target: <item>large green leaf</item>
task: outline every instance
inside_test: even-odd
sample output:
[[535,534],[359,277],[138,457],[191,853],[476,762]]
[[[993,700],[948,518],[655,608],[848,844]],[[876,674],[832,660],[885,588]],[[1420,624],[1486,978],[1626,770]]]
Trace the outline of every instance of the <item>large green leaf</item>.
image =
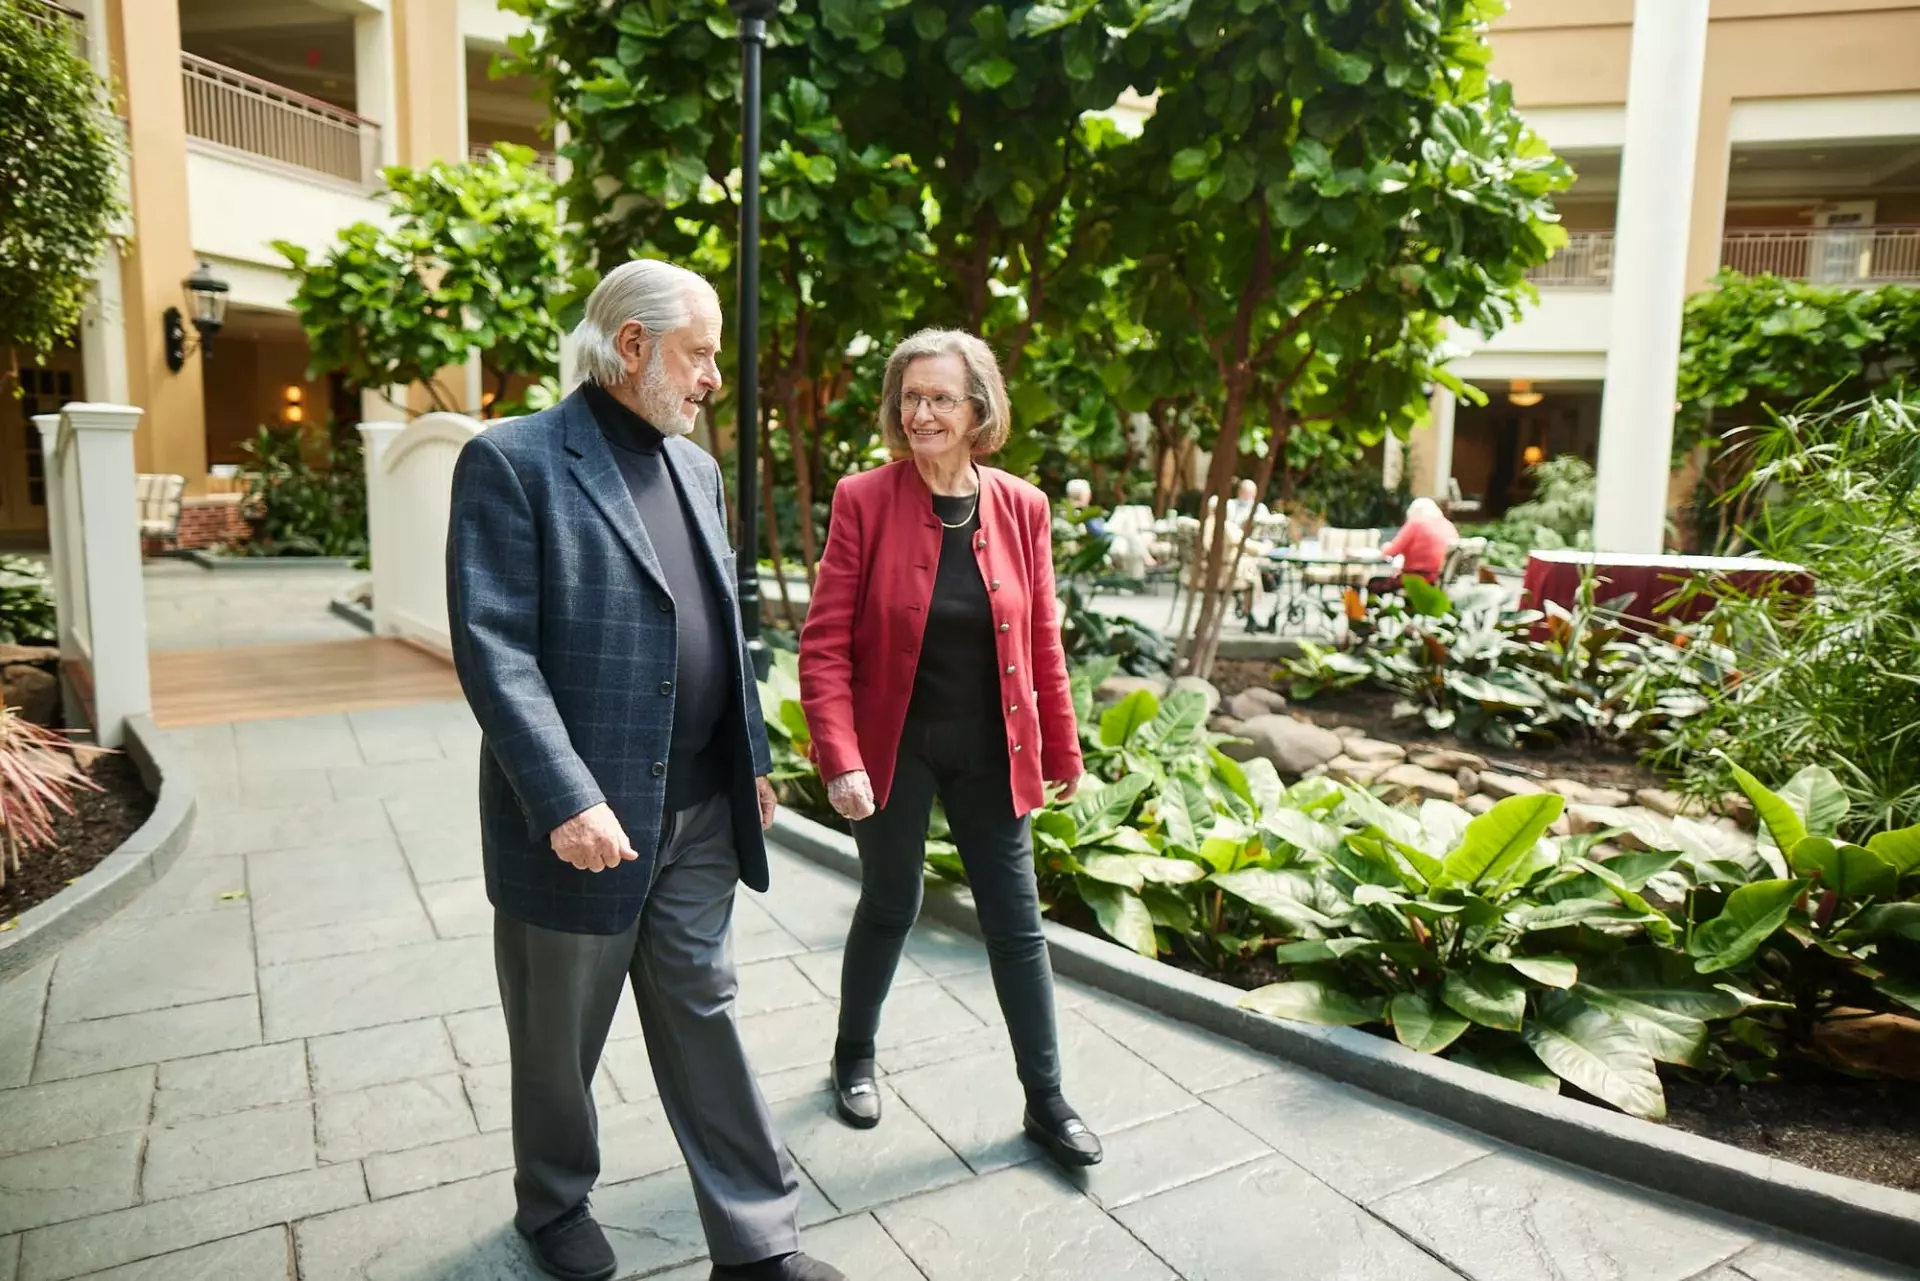
[[1631,1026],[1614,1015],[1572,995],[1561,993],[1542,998],[1522,1034],[1539,1060],[1566,1081],[1632,1115],[1657,1120],[1666,1116],[1666,1104],[1654,1061]]
[[1449,1056],[1450,1061],[1513,1080],[1550,1093],[1560,1093],[1561,1079],[1544,1066],[1522,1041],[1515,1037],[1507,1037],[1495,1044],[1479,1043],[1462,1047]]
[[1793,903],[1806,886],[1801,880],[1766,880],[1742,886],[1731,893],[1718,916],[1696,928],[1687,952],[1696,958],[1696,967],[1702,974],[1721,971],[1743,964],[1785,923]]
[[1672,923],[1640,895],[1630,888],[1625,880],[1608,865],[1585,859],[1574,859],[1573,863],[1593,876],[1613,894],[1624,906],[1645,916],[1649,934],[1663,944],[1672,942],[1673,936]]
[[1650,924],[1656,919],[1665,920],[1656,913],[1651,914],[1634,909],[1616,901],[1591,898],[1577,898],[1527,907],[1514,913],[1511,918],[1520,929],[1531,932],[1562,928],[1579,924]]
[[1809,836],[1791,849],[1789,860],[1792,870],[1799,875],[1818,878],[1822,888],[1832,890],[1843,898],[1889,895],[1895,890],[1898,874],[1891,864],[1869,849],[1852,844],[1838,843],[1825,836]]
[[1443,859],[1442,883],[1466,887],[1498,884],[1507,871],[1524,858],[1561,814],[1565,799],[1555,793],[1507,797],[1468,824],[1462,844]]
[[1752,803],[1776,845],[1783,851],[1791,850],[1809,834],[1802,818],[1783,798],[1761,784],[1758,779],[1740,767],[1729,762],[1735,782]]
[[1142,733],[1143,742],[1158,746],[1174,746],[1191,740],[1204,723],[1206,716],[1206,697],[1196,689],[1174,689],[1160,705]]
[[1145,861],[1127,855],[1098,853],[1087,856],[1080,860],[1080,871],[1083,876],[1094,880],[1123,887],[1137,893],[1142,889],[1145,882],[1139,865]]
[[1082,899],[1092,908],[1103,931],[1112,938],[1143,956],[1151,958],[1158,954],[1152,915],[1139,897],[1123,887],[1082,878],[1076,883]]
[[1909,827],[1875,834],[1867,840],[1866,847],[1894,867],[1898,874],[1904,876],[1920,868],[1920,824]]
[[1198,853],[1201,844],[1198,829],[1206,814],[1205,808],[1198,808],[1184,778],[1175,777],[1167,780],[1158,793],[1155,805],[1156,818],[1162,833],[1170,846]]
[[1144,882],[1152,884],[1167,885],[1191,884],[1207,877],[1207,869],[1199,864],[1187,859],[1152,856],[1134,856],[1127,858],[1137,869]]
[[1554,988],[1570,988],[1578,981],[1579,967],[1573,960],[1558,956],[1509,956],[1504,963],[1529,980]]
[[1618,1018],[1630,1027],[1650,1054],[1658,1061],[1700,1067],[1707,1043],[1707,1024],[1699,1019],[1642,1003],[1608,990],[1581,984],[1573,989],[1576,996]]
[[1261,817],[1277,810],[1284,792],[1284,786],[1274,763],[1265,757],[1257,757],[1248,761],[1239,763],[1256,816]]
[[1424,1053],[1438,1053],[1456,1041],[1471,1025],[1468,1020],[1435,999],[1430,990],[1398,993],[1389,1000],[1386,1015],[1398,1040],[1411,1049]]
[[1140,796],[1152,783],[1146,776],[1130,774],[1112,783],[1084,789],[1065,807],[1065,813],[1074,820],[1077,832],[1103,832],[1119,827],[1128,818]]
[[1446,1005],[1473,1022],[1497,1029],[1520,1031],[1525,1014],[1527,989],[1517,978],[1496,965],[1476,961],[1467,969],[1448,972],[1441,986],[1441,998]]
[[1920,942],[1920,900],[1876,905],[1856,914],[1835,937],[1841,943],[1869,942],[1885,938],[1898,937]]
[[1637,1003],[1702,1020],[1727,1019],[1739,1014],[1746,1005],[1738,997],[1701,975],[1685,955],[1666,948],[1651,946],[1638,946],[1584,960],[1580,971],[1583,984],[1601,988]]
[[1337,829],[1316,821],[1305,814],[1293,809],[1277,808],[1265,814],[1260,823],[1263,830],[1302,850],[1326,856],[1340,843],[1341,837]]
[[1134,691],[1105,711],[1100,718],[1099,737],[1102,746],[1118,747],[1126,744],[1143,728],[1153,722],[1160,710],[1160,701],[1150,690],[1140,689]]
[[1250,868],[1211,876],[1207,883],[1231,894],[1298,934],[1314,937],[1335,926],[1334,920],[1310,905],[1314,890],[1311,881],[1298,873],[1266,868]]
[[[1799,770],[1780,792],[1780,796],[1801,818],[1810,836],[1834,837],[1849,808],[1846,792],[1830,769],[1816,765],[1809,765]],[[1782,850],[1793,848],[1782,844]]]
[[1380,998],[1356,996],[1319,981],[1297,980],[1268,985],[1247,993],[1239,1003],[1242,1007],[1277,1018],[1326,1026],[1354,1026],[1380,1020],[1385,1006]]

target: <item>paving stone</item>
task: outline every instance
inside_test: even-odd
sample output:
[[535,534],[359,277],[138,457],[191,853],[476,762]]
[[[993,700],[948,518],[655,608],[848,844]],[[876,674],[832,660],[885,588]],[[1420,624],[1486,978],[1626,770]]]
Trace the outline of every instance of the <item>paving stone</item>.
[[257,963],[264,968],[352,955],[435,941],[437,937],[430,920],[410,888],[406,899],[389,904],[389,909],[400,914],[354,922],[349,929],[338,925],[327,925],[256,935]]
[[222,724],[168,728],[164,733],[169,745],[184,757],[198,782],[235,774],[239,771],[232,724]]
[[657,1101],[651,1100],[640,1103],[599,1107],[599,1126],[602,1167],[600,1181],[603,1186],[644,1177],[682,1166],[683,1157],[674,1135]]
[[1201,1105],[1129,1128],[1101,1133],[1106,1156],[1101,1164],[1086,1171],[1081,1185],[1088,1196],[1109,1211],[1271,1155],[1269,1146],[1214,1109]]
[[528,1247],[511,1225],[514,1203],[510,1173],[504,1172],[337,1211],[294,1224],[301,1281],[504,1281],[542,1277]]
[[0,1281],[17,1281],[21,1243],[21,1237],[17,1234],[10,1237],[0,1238]]
[[254,967],[248,918],[235,912],[111,921],[64,949],[54,972],[46,1019],[54,1023],[96,1019],[252,994],[254,990]]
[[291,1275],[291,1238],[286,1226],[275,1226],[91,1274],[84,1281],[256,1281],[277,1281]]
[[425,831],[400,833],[398,840],[417,882],[424,885],[440,881],[465,879],[481,873],[483,865],[478,835],[457,831]]
[[160,1064],[152,1122],[165,1125],[306,1098],[309,1093],[308,1065],[304,1048],[298,1041],[246,1048]]
[[370,1195],[379,1200],[514,1168],[512,1137],[509,1131],[497,1131],[415,1148],[402,1152],[372,1155],[364,1161]]
[[188,853],[197,856],[226,856],[340,845],[393,839],[394,833],[381,802],[366,797],[348,800],[268,809],[209,809],[198,816]]
[[[993,1026],[1005,1026],[1005,1019],[990,970],[977,970],[948,976],[939,981],[941,986],[981,1022]],[[1090,997],[1088,991],[1063,982],[1056,976],[1054,984],[1054,997],[1056,1012],[1071,1010],[1084,1005]]]
[[776,926],[744,932],[736,929],[730,933],[729,944],[736,964],[741,966],[779,958],[796,956],[808,952],[807,945],[784,929]]
[[402,795],[386,797],[379,802],[384,808],[393,831],[403,838],[411,834],[437,832],[460,836],[469,840],[477,859],[479,848],[479,820],[477,799],[467,804],[455,804],[437,791],[426,792],[409,791]]
[[[844,951],[840,948],[806,952],[789,958],[826,998],[837,1001],[840,994],[841,968]],[[896,969],[893,984],[895,990],[916,984],[930,981],[930,976],[908,957],[903,955]]]
[[363,759],[370,765],[385,765],[403,762],[444,760],[433,719],[423,715],[413,706],[348,711],[346,717]]
[[433,759],[335,768],[327,771],[335,795],[341,799],[369,797],[385,801],[425,793],[439,797],[451,812],[477,809],[477,760],[448,761],[437,756],[439,748],[428,740],[436,754]]
[[1184,1109],[1192,1104],[1194,1097],[1120,1043],[1075,1012],[1062,1017],[1060,1028],[1064,1083],[1067,1096],[1095,1132],[1115,1131]]
[[321,1095],[314,1104],[320,1157],[325,1162],[345,1161],[380,1152],[392,1152],[472,1135],[478,1131],[459,1076],[451,1074],[389,1084],[347,1093]]
[[[756,1081],[765,1100],[770,1104],[821,1092],[830,1088],[829,1071],[824,1063],[793,1068],[769,1074],[756,1074]],[[628,1093],[627,1098],[632,1100],[636,1097]]]
[[[609,1041],[603,1050],[599,1070],[600,1075],[612,1081],[625,1101],[637,1102],[658,1096],[658,1090],[644,1038],[635,1037]],[[760,1066],[749,1057],[749,1062],[758,1070]],[[505,1054],[504,1045],[500,1053]]]
[[261,935],[321,927],[347,927],[388,917],[418,915],[419,907],[412,878],[392,836],[368,842],[333,844],[307,849],[250,855],[247,860],[254,926]]
[[1117,1209],[1115,1218],[1189,1281],[1243,1281],[1248,1278],[1280,1275],[1329,1281],[1455,1281],[1456,1274],[1283,1158],[1270,1157]]
[[983,1054],[1001,1054],[1011,1056],[1005,1028],[981,1025],[942,1036],[914,1042],[908,1045],[880,1049],[877,1059],[878,1068],[884,1075],[908,1072],[930,1065]]
[[[794,1157],[831,1201],[843,1211],[865,1209],[969,1177],[968,1168],[887,1084],[880,1085],[884,1120],[880,1126],[864,1131],[851,1130],[833,1114],[831,1102],[824,1093],[769,1104],[776,1126]],[[1014,1275],[989,1272],[980,1275]]]
[[420,886],[419,894],[439,938],[484,936],[491,937],[494,924],[494,910],[487,896],[484,879],[476,876],[462,879],[441,881]]
[[1206,1101],[1341,1194],[1363,1204],[1461,1166],[1488,1152],[1492,1145],[1477,1136],[1373,1096],[1341,1086],[1293,1067],[1203,1095]]
[[1079,1017],[1102,1030],[1186,1090],[1197,1093],[1234,1084],[1281,1068],[1280,1061],[1231,1041],[1193,1028],[1161,1014],[1108,997],[1082,1005],[1078,1010]]
[[967,1281],[972,1278],[1019,1278],[1023,1281],[1127,1281],[1150,1278],[1180,1281],[1176,1274],[1048,1166],[1020,1166],[884,1207],[875,1216],[930,1281]]
[[499,1001],[490,939],[459,939],[417,944],[271,967],[260,972],[267,1040],[319,1035],[485,1007]]
[[324,770],[290,768],[276,770],[237,772],[196,779],[196,800],[201,810],[228,809],[263,810],[297,806],[331,804],[337,797]]
[[0,1236],[122,1208],[137,1201],[137,1177],[142,1135],[130,1132],[87,1139],[0,1159]]
[[[1011,1053],[1002,1050],[939,1062],[908,1071],[889,1073],[885,1081],[917,1118],[927,1124],[975,1173],[983,1173],[1041,1157],[1041,1150],[1024,1137],[1020,1128],[1025,1096],[1016,1074]],[[894,1123],[891,1115],[883,1114],[882,1129]],[[1077,1101],[1070,1082],[1067,1098]]]
[[825,1064],[830,1057],[837,1026],[835,1006],[822,1002],[738,1019],[738,1026],[748,1061],[757,1072],[769,1073],[802,1066]]
[[[179,860],[156,882],[120,911],[115,920],[129,920],[197,913],[233,913],[245,916],[250,910],[245,862],[238,856]],[[203,807],[211,804],[203,795],[198,802]]]
[[[610,1184],[605,1179],[594,1194],[594,1212],[616,1250],[621,1277],[643,1275],[707,1254],[707,1245],[686,1171],[674,1169],[643,1178]],[[833,1217],[833,1210],[804,1171],[797,1171],[801,1193],[799,1220],[802,1230]]]
[[[918,1041],[963,1031],[985,1023],[937,983],[908,986],[890,994],[885,1006],[876,1043],[881,1053]],[[828,1021],[837,1027],[837,1014]]]
[[144,1066],[88,1077],[0,1091],[0,1155],[10,1155],[141,1128],[147,1123],[155,1086],[155,1068]]
[[[485,1132],[508,1129],[511,1125],[511,1066],[503,1063],[468,1071],[461,1076],[479,1130]],[[594,1082],[594,1095],[597,1105],[603,1108],[620,1105],[623,1096],[603,1065]]]
[[[833,1265],[855,1281],[925,1281],[923,1276],[870,1213],[842,1218],[810,1228],[803,1236],[802,1247],[810,1256]],[[655,1275],[650,1281],[709,1281],[711,1264],[703,1262]]]
[[446,1016],[442,1021],[451,1039],[456,1059],[462,1067],[473,1067],[509,1061],[509,1042],[501,1009],[495,1007],[471,1010]]
[[307,1043],[307,1055],[311,1064],[314,1089],[320,1093],[341,1093],[427,1076],[443,1075],[457,1070],[453,1048],[445,1026],[440,1019],[422,1019],[315,1038]]
[[133,1065],[188,1057],[260,1043],[261,1034],[258,1000],[248,996],[92,1021],[49,1025],[43,1033],[35,1067],[35,1079],[45,1081],[98,1073]]
[[312,1105],[304,1100],[159,1127],[150,1132],[141,1189],[144,1200],[152,1202],[314,1167],[315,1159]]
[[772,887],[758,902],[779,925],[809,948],[843,946],[859,895],[858,887],[834,873],[790,859],[771,870]]
[[738,967],[739,990],[735,1006],[736,1018],[818,1003],[822,992],[788,959],[782,958]]
[[1651,1195],[1538,1158],[1500,1151],[1440,1176],[1372,1202],[1373,1211],[1477,1281],[1532,1281],[1545,1275],[1566,1281],[1612,1281],[1626,1276],[1641,1281],[1673,1281],[1692,1277],[1740,1250],[1752,1238],[1667,1197]]
[[1915,1273],[1886,1262],[1802,1242],[1793,1243],[1762,1241],[1743,1251],[1722,1265],[1702,1275],[1698,1281],[1912,1281]]
[[35,1051],[40,1039],[47,992],[55,963],[51,959],[0,985],[0,1090],[24,1085],[30,1080]]
[[331,713],[299,717],[237,722],[233,728],[237,756],[242,773],[259,773],[291,768],[316,769],[365,763],[345,714]]
[[988,959],[983,943],[978,939],[942,924],[923,920],[909,933],[904,954],[929,975],[938,978],[988,967]]

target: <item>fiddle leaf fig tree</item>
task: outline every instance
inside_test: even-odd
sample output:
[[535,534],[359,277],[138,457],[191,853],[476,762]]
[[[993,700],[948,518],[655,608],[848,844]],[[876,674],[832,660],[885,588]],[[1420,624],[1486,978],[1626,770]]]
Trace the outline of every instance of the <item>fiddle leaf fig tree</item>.
[[[502,143],[486,160],[456,165],[436,163],[419,170],[396,166],[383,171],[393,216],[386,224],[354,223],[321,255],[288,241],[272,242],[291,267],[297,282],[293,305],[308,339],[313,373],[340,372],[356,387],[380,389],[419,383],[435,408],[500,414],[510,379],[541,379],[557,375],[560,328],[550,304],[568,288],[559,260],[559,235],[553,182],[534,165],[532,149]],[[478,355],[492,394],[484,407],[464,405],[435,375]]]

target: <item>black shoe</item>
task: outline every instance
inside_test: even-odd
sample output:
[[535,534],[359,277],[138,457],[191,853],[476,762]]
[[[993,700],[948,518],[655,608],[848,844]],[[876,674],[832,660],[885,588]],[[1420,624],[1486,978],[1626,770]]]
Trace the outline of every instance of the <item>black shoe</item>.
[[839,1061],[835,1060],[829,1069],[835,1092],[836,1111],[842,1120],[854,1128],[871,1129],[879,1123],[881,1115],[881,1097],[875,1080],[873,1060],[867,1059],[853,1062],[843,1077]]
[[1028,1110],[1023,1116],[1023,1131],[1029,1139],[1046,1148],[1058,1163],[1071,1167],[1086,1167],[1100,1164],[1105,1153],[1100,1140],[1078,1117],[1068,1117],[1051,1127],[1044,1124]]
[[563,1281],[607,1281],[614,1276],[616,1269],[615,1255],[601,1228],[593,1218],[584,1202],[578,1208],[529,1235],[528,1239],[539,1266],[548,1274]]
[[734,1281],[738,1278],[777,1277],[779,1281],[847,1281],[845,1274],[828,1264],[811,1258],[803,1253],[795,1253],[782,1257],[773,1269],[764,1264],[749,1265],[745,1267],[723,1267],[715,1264],[710,1273],[710,1281]]

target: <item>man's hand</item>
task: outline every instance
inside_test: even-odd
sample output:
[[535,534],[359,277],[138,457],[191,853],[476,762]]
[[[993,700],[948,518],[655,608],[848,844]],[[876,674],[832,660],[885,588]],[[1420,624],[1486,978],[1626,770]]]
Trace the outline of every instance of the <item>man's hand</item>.
[[550,834],[550,843],[557,857],[583,871],[598,872],[638,858],[637,852],[630,846],[627,835],[607,804],[600,803],[569,819]]
[[760,819],[763,831],[770,829],[778,807],[776,795],[768,777],[760,776],[756,780]]
[[854,770],[830,780],[827,786],[828,799],[835,812],[848,820],[861,820],[872,816],[876,809],[871,783],[865,770]]

